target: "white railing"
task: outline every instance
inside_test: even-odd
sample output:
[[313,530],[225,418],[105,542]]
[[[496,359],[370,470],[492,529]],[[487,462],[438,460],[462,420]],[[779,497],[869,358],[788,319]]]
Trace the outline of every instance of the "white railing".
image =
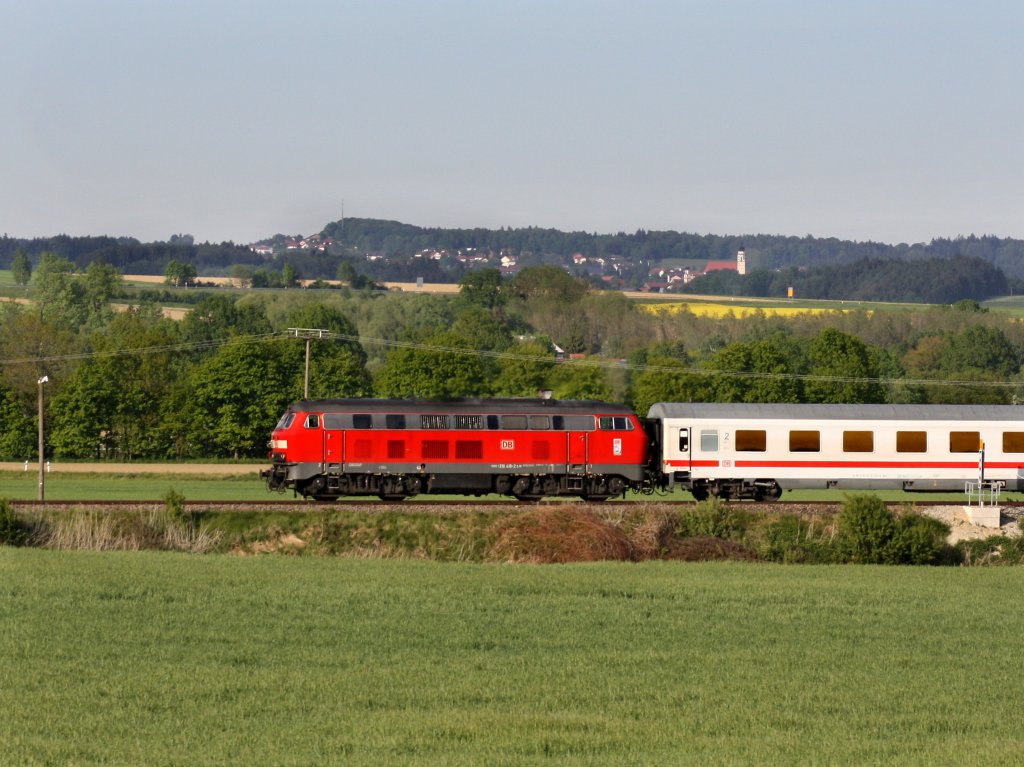
[[969,481],[965,483],[965,493],[968,499],[968,506],[974,505],[976,498],[979,506],[993,506],[998,505],[998,501],[1002,487],[1002,483],[997,481],[983,480],[977,481]]

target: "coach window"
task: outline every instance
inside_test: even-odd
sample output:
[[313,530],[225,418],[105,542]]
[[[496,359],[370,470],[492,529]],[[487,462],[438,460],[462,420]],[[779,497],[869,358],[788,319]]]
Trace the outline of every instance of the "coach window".
[[927,434],[923,431],[897,431],[896,438],[896,449],[898,453],[922,453],[927,452]]
[[735,436],[735,448],[737,452],[766,452],[766,432],[763,430],[737,430]]
[[404,414],[385,414],[385,427],[388,429],[400,430],[406,428],[406,418]]
[[949,437],[949,449],[951,453],[977,453],[980,449],[980,433],[976,431],[951,431]]
[[319,416],[316,414],[308,414],[305,423],[306,428],[314,429],[319,428]]
[[1003,453],[1024,453],[1024,432],[1004,432],[1002,437]]
[[700,448],[702,452],[717,452],[719,448],[719,431],[705,430],[700,431]]
[[372,416],[369,414],[353,414],[353,429],[372,429]]
[[798,430],[789,431],[789,448],[790,452],[820,452],[820,435],[819,431]]
[[843,431],[843,452],[850,453],[869,453],[873,452],[873,432],[869,431]]

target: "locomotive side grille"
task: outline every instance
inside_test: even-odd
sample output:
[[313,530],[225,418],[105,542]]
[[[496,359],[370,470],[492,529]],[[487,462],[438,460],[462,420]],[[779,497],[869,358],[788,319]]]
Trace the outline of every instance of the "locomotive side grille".
[[474,441],[458,440],[456,443],[456,459],[481,459],[483,456],[483,449],[482,442],[478,440]]
[[423,440],[421,447],[422,459],[447,459],[449,456],[449,446],[447,440]]
[[405,444],[403,440],[388,440],[387,445],[388,459],[403,459],[405,456]]

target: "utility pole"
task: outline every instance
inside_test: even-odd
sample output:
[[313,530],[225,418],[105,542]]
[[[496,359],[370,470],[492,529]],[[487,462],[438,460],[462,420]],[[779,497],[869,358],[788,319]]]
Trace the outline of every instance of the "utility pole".
[[305,339],[305,360],[304,383],[304,399],[309,399],[309,383],[311,340],[315,339],[320,340],[330,338],[331,331],[324,329],[289,328],[287,332],[293,337]]
[[44,418],[43,395],[43,384],[48,383],[48,376],[45,375],[37,380],[38,388],[38,454],[39,458],[38,471],[38,501],[43,502],[45,498],[44,488],[45,476],[44,445]]

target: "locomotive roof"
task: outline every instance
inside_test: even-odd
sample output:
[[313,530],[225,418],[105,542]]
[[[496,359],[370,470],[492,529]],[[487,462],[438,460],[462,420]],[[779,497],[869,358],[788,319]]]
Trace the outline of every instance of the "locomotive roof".
[[651,419],[680,418],[767,419],[861,420],[940,421],[1024,421],[1024,407],[1011,405],[924,405],[902,404],[771,404],[741,403],[654,403],[646,416]]
[[292,404],[289,409],[293,411],[374,413],[504,413],[528,413],[547,412],[559,414],[632,414],[632,410],[625,405],[585,400],[561,400],[534,398],[469,398],[447,401],[416,399],[341,398],[330,399],[305,400]]

